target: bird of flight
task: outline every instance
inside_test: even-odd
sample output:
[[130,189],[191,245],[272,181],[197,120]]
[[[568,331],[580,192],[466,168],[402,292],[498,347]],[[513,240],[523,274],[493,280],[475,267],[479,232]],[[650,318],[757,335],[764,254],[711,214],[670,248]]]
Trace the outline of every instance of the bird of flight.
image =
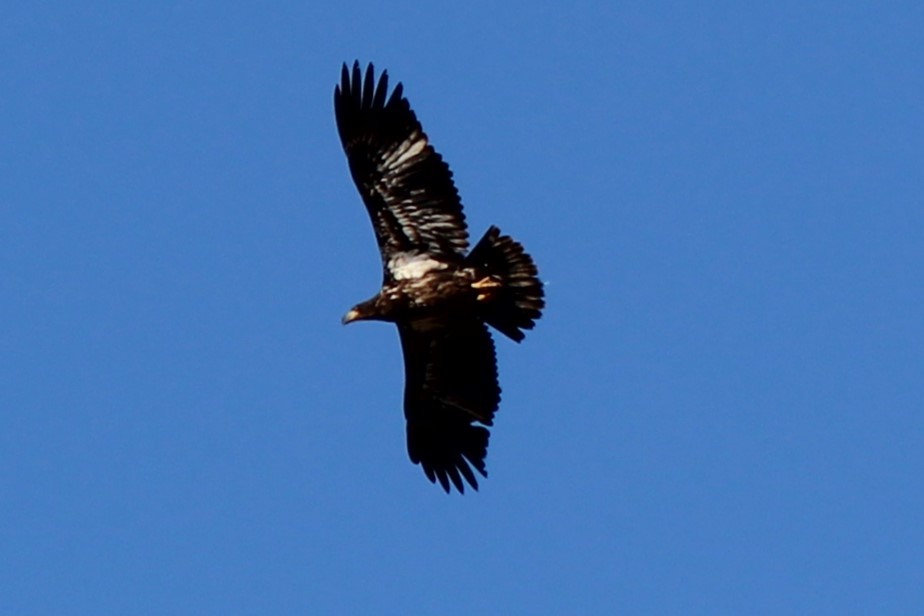
[[477,491],[478,482],[473,470],[487,478],[485,462],[490,431],[500,399],[494,344],[486,324],[519,343],[541,315],[545,297],[533,261],[520,244],[492,225],[468,254],[468,233],[462,206],[448,166],[431,145],[398,83],[389,95],[387,70],[376,80],[371,62],[363,74],[357,61],[350,70],[344,63],[340,82],[334,93],[336,122],[351,174],[371,219],[383,263],[383,286],[376,296],[353,307],[343,318],[344,324],[359,320],[376,320],[396,323],[404,356],[405,372],[404,407],[409,457],[433,483],[438,482],[448,494],[451,485],[464,494],[464,480]]

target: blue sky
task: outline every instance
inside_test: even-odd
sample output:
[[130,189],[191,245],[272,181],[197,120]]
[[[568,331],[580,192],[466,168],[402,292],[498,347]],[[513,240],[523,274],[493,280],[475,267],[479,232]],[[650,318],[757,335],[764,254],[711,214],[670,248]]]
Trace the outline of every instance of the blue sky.
[[[635,3],[575,2],[564,8],[516,2],[393,7],[377,3],[157,4],[45,2],[3,8],[0,28],[0,507],[0,612],[13,614],[596,613],[915,613],[924,609],[924,412],[924,222],[923,9],[915,2]],[[406,459],[401,401],[403,372],[395,328],[381,323],[340,326],[345,309],[376,292],[381,274],[371,228],[348,173],[333,122],[332,93],[342,61],[373,61],[401,82],[433,142],[454,171],[474,236],[494,223],[527,245],[548,285],[547,314],[522,345],[498,340],[503,398],[480,493],[447,496]]]

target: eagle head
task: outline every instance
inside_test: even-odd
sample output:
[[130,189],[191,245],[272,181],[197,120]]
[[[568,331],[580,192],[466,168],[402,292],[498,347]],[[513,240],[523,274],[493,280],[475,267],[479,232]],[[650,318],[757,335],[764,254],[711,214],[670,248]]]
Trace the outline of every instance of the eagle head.
[[379,317],[377,302],[377,297],[358,304],[349,310],[342,318],[342,324],[346,325],[354,321],[375,319]]

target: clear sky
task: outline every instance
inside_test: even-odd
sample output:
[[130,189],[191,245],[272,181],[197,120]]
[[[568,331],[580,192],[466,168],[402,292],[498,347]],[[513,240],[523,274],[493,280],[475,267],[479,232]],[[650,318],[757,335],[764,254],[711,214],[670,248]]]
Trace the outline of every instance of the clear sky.
[[[857,614],[924,613],[924,40],[921,2],[714,2],[443,3],[139,3],[49,2],[6,5],[0,20],[0,614]],[[382,275],[371,227],[349,175],[333,121],[332,94],[343,61],[373,61],[400,82],[435,145],[452,166],[475,237],[493,223],[526,244],[547,283],[547,314],[522,345],[497,340],[503,398],[480,493],[446,495],[409,462],[405,451],[400,348],[393,326],[377,323],[339,324],[346,309],[376,292]]]

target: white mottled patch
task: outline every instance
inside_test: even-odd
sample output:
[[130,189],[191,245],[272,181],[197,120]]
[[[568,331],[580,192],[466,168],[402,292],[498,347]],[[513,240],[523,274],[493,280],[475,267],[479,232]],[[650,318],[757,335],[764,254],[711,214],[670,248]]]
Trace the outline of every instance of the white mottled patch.
[[429,255],[417,253],[400,253],[388,261],[388,268],[392,275],[397,280],[407,280],[420,278],[432,271],[446,269],[447,265],[430,257]]
[[386,161],[387,166],[391,168],[399,167],[409,160],[423,151],[428,144],[427,139],[418,132],[414,132],[409,138],[400,144],[391,155],[389,155]]

